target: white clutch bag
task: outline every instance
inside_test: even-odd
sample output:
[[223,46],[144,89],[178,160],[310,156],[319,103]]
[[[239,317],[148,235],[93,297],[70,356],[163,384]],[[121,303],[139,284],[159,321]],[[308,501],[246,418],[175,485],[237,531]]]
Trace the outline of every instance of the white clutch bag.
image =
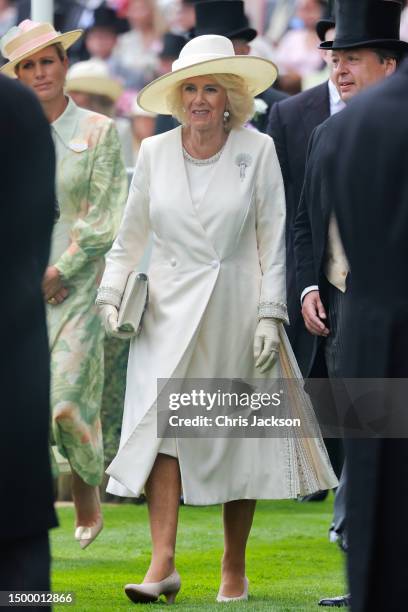
[[118,330],[124,332],[133,332],[137,335],[140,331],[143,315],[147,307],[148,299],[148,278],[146,274],[138,272],[132,272],[129,275],[120,305],[118,319]]

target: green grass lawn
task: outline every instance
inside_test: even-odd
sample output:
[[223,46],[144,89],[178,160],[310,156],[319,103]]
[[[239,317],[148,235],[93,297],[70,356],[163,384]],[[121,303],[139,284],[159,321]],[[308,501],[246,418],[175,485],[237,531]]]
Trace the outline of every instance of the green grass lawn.
[[[329,501],[303,504],[293,501],[259,502],[247,552],[247,574],[250,581],[250,598],[248,602],[227,604],[235,610],[318,611],[317,602],[321,597],[344,594],[345,589],[342,554],[335,545],[328,543],[327,534],[332,512],[332,494]],[[94,543],[82,551],[73,538],[73,508],[67,507],[59,508],[60,528],[52,531],[52,546],[53,560],[52,583],[53,591],[73,591],[76,595],[76,603],[74,607],[56,606],[54,610],[94,611],[136,609],[123,593],[123,585],[129,582],[140,582],[149,563],[150,545],[146,506],[128,505],[104,505],[105,528]],[[214,603],[219,584],[219,566],[222,549],[221,507],[181,507],[177,551],[177,568],[182,578],[182,588],[176,600],[176,606],[184,611],[219,610],[222,605]],[[162,602],[150,605],[149,610],[164,610],[168,606]],[[139,605],[137,609],[147,609]]]

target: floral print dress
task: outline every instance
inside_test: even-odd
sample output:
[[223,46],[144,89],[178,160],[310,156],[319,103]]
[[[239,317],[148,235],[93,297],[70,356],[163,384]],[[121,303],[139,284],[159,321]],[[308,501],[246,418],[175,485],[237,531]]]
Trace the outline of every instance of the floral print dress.
[[69,294],[63,303],[55,306],[47,304],[47,315],[51,356],[51,401],[54,438],[60,453],[69,460],[71,467],[89,485],[100,485],[104,469],[103,445],[100,417],[104,375],[103,364],[103,344],[104,332],[95,307],[96,292],[104,266],[104,255],[109,250],[117,232],[127,195],[127,179],[116,128],[110,118],[77,107],[70,98],[65,111],[51,126],[57,155],[57,195],[60,212],[60,217],[54,228],[50,264],[58,267]]

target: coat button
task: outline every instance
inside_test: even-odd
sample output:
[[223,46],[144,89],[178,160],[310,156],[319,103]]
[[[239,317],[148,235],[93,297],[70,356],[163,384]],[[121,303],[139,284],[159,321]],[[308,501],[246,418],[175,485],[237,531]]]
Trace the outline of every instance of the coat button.
[[175,258],[172,258],[170,261],[171,266],[174,267],[177,265],[177,262]]
[[213,260],[211,264],[211,265],[213,269],[217,269],[219,266],[219,262],[217,260]]

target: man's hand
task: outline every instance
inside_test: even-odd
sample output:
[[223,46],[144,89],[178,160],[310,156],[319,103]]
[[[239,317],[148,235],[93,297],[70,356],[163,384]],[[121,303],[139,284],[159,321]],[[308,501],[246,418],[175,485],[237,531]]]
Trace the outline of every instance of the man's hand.
[[45,301],[49,301],[50,299],[54,299],[57,304],[63,302],[68,295],[68,290],[64,287],[59,270],[54,266],[49,266],[46,270],[43,280],[42,287]]
[[314,290],[307,293],[302,302],[302,315],[307,329],[311,334],[326,337],[328,336],[330,332],[323,321],[327,320],[326,312],[320,298],[319,291]]

